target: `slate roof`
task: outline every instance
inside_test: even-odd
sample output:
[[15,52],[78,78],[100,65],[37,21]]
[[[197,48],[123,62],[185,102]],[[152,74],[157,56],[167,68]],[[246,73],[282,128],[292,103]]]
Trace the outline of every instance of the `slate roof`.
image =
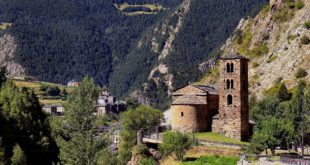
[[193,86],[202,90],[210,94],[213,94],[218,95],[218,89],[212,86],[204,85],[193,85]]
[[192,95],[182,95],[184,96],[180,96],[175,99],[172,104],[175,105],[182,105],[186,104],[191,105],[202,105],[207,104],[207,102],[206,97],[202,96]]
[[172,105],[206,105],[207,103],[207,95],[209,94],[218,95],[218,91],[216,87],[212,86],[202,85],[188,85],[183,87],[182,87],[174,91],[173,96],[173,100]]

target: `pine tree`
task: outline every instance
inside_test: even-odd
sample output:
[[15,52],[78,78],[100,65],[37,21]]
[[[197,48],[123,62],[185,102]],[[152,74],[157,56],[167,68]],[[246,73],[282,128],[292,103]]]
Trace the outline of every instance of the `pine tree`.
[[27,159],[26,156],[23,151],[18,144],[16,144],[13,149],[13,155],[11,159],[11,165],[25,165],[27,163]]
[[1,135],[3,140],[3,146],[5,149],[5,155],[10,158],[12,154],[12,149],[16,143],[22,148],[24,149],[28,164],[52,164],[52,162],[57,162],[58,149],[50,133],[51,133],[49,123],[47,117],[43,112],[39,103],[38,99],[33,92],[25,88],[20,91],[11,80],[6,80],[2,85],[0,92],[0,100],[2,120],[4,123],[0,124]]
[[68,101],[65,105],[65,109],[64,116],[56,125],[56,129],[57,143],[60,148],[60,158],[63,164],[69,164],[89,165],[96,164],[98,157],[103,149],[105,149],[106,143],[106,138],[99,134],[98,126],[96,124],[97,118],[94,114],[96,111],[96,101],[99,95],[99,88],[96,87],[93,80],[89,77],[85,77],[82,81],[79,87],[75,89],[73,93],[68,97]]

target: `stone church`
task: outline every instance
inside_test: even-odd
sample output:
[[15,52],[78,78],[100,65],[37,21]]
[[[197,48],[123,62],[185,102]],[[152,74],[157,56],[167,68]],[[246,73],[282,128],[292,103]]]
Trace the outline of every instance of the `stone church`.
[[171,125],[173,130],[177,130],[185,132],[196,132],[200,131],[220,133],[227,137],[241,140],[245,140],[249,139],[250,130],[248,100],[248,60],[242,56],[238,55],[233,55],[228,57],[222,57],[220,60],[220,65],[219,69],[220,73],[220,77],[218,87],[203,85],[188,85],[173,92],[173,99],[171,107]]

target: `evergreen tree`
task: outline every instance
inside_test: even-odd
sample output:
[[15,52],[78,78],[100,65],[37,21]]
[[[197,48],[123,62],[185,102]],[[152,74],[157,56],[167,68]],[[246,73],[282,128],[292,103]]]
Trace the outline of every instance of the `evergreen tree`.
[[27,160],[26,156],[23,151],[18,144],[16,144],[13,149],[13,155],[11,159],[11,165],[23,165],[27,164],[26,158]]
[[307,102],[306,97],[305,99],[304,91],[306,84],[306,82],[304,81],[299,81],[298,83],[296,95],[293,99],[292,102],[292,107],[291,117],[294,127],[294,138],[295,144],[296,144],[300,143],[302,127],[303,127],[304,117],[305,111],[304,113],[305,105]]
[[98,158],[101,152],[105,147],[107,142],[106,137],[99,134],[98,124],[96,124],[97,120],[96,114],[96,102],[98,98],[99,94],[99,88],[95,86],[94,81],[89,77],[85,77],[82,81],[79,87],[75,89],[69,97],[67,102],[65,105],[64,117],[56,123],[54,127],[56,131],[57,143],[60,148],[60,158],[63,164],[73,165],[77,164],[82,165],[89,165],[96,164]]
[[33,91],[28,92],[28,89],[24,89],[21,91],[14,85],[12,81],[8,80],[3,84],[0,91],[0,100],[2,120],[4,123],[0,125],[0,129],[3,134],[1,135],[3,140],[3,148],[5,148],[5,154],[8,159],[13,155],[13,148],[16,143],[23,149],[25,154],[27,157],[27,164],[51,164],[58,161],[57,157],[58,153],[58,149],[55,143],[50,134],[50,130],[49,123],[47,117],[43,112],[39,103],[38,99],[35,95]]

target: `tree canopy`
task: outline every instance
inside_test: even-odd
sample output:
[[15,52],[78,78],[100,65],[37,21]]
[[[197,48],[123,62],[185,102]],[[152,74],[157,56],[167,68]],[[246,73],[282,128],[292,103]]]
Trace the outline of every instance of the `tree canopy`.
[[183,133],[179,132],[165,132],[163,135],[163,141],[160,145],[159,147],[162,154],[166,156],[171,155],[173,155],[174,156],[176,160],[182,160],[185,153],[188,148],[192,145],[192,141],[190,137],[187,135]]
[[108,141],[106,136],[100,134],[99,129],[99,125],[97,125],[96,106],[96,102],[98,98],[99,94],[99,88],[95,86],[94,81],[89,77],[85,77],[81,82],[80,86],[74,90],[72,94],[68,98],[66,105],[65,103],[64,117],[60,119],[55,119],[53,127],[55,130],[56,141],[60,148],[60,158],[62,163],[67,164],[73,164],[71,165],[79,164],[92,165],[97,163],[98,158],[102,152],[107,146]]
[[120,120],[122,125],[121,138],[121,142],[119,152],[119,156],[120,162],[124,163],[128,161],[131,157],[131,151],[132,147],[136,144],[137,138],[137,132],[141,129],[153,129],[156,127],[155,126],[159,125],[161,121],[163,118],[163,114],[158,110],[147,106],[141,105],[134,109],[130,109],[127,111],[121,114],[121,116]]
[[0,152],[3,147],[5,161],[13,163],[27,161],[27,164],[50,164],[58,162],[58,148],[54,140],[51,135],[51,131],[47,115],[43,112],[38,99],[35,95],[34,92],[24,88],[20,90],[14,85],[12,81],[6,79],[4,76],[5,71],[1,71],[0,80],[1,87],[0,92],[0,140]]
[[270,148],[274,154],[274,152],[276,147],[287,148],[291,147],[292,144],[297,145],[301,144],[302,129],[308,130],[310,126],[305,123],[309,123],[309,115],[307,118],[307,114],[310,109],[310,92],[309,88],[304,81],[300,81],[294,91],[294,93],[289,93],[284,84],[281,85],[276,94],[265,97],[264,99],[256,103],[256,105],[252,107],[250,115],[252,119],[256,121],[255,131],[252,139],[251,144],[248,148],[250,152],[259,153],[265,149]]
[[[203,74],[198,70],[198,65],[208,59],[210,53],[220,47],[234,30],[241,18],[250,16],[257,12],[268,0],[191,0],[189,11],[182,20],[184,21],[172,44],[172,53],[165,59],[158,62],[158,57],[169,36],[169,28],[161,29],[161,27],[177,26],[179,18],[177,14],[172,15],[182,1],[178,0],[96,0],[89,1],[81,0],[69,1],[65,0],[0,0],[0,20],[12,23],[12,27],[6,31],[14,36],[17,44],[17,49],[14,57],[16,61],[25,67],[27,75],[36,76],[39,80],[64,84],[73,79],[81,79],[87,75],[93,77],[96,83],[104,86],[108,86],[112,93],[118,97],[126,96],[135,89],[139,89],[147,79],[153,67],[160,63],[167,64],[170,73],[174,74],[173,86],[177,88],[197,79]],[[144,14],[129,16],[120,11],[115,7],[114,3],[143,4],[162,5],[164,9],[155,14]],[[168,106],[161,99],[167,97],[167,86],[161,81],[157,87],[151,86],[152,89],[157,90],[156,95],[158,99],[151,98],[152,106],[156,105],[156,108],[164,109]],[[154,37],[160,48],[157,53],[152,50]]]

